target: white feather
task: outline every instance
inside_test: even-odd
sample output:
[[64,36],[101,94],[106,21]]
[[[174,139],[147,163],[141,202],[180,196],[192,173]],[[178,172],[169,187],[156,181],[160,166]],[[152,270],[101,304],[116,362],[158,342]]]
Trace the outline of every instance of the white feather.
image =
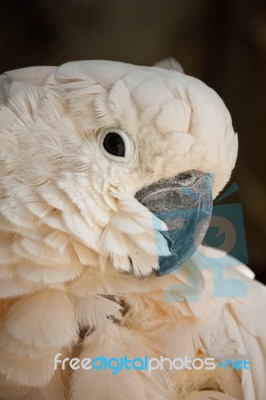
[[44,286],[38,283],[33,283],[22,279],[12,275],[11,277],[1,278],[0,281],[0,298],[11,298],[19,296],[28,294],[34,291],[39,290]]
[[[148,375],[147,371],[122,370],[116,375],[112,375],[112,371],[108,370],[95,371],[96,370],[80,370],[72,377],[72,396],[73,400],[87,400],[87,393],[93,392],[93,396],[95,400],[101,400],[107,397],[111,400],[119,399],[128,400],[145,400],[148,398],[159,400],[167,400],[167,392],[171,386],[170,380],[165,370],[154,371],[154,374]],[[151,357],[156,355],[156,350],[152,347],[148,340],[140,336],[137,331],[133,331],[107,322],[107,323],[94,331],[85,341],[83,345],[83,350],[79,356],[81,359],[86,357],[93,358],[103,355],[109,358],[114,357],[120,358],[126,355],[130,358],[139,357],[143,357],[147,355]]]
[[[22,342],[34,348],[45,349],[51,349],[71,344],[76,340],[77,333],[73,310],[70,301],[64,292],[55,290],[44,290],[26,298],[18,300],[9,312],[4,324],[6,330],[16,338]],[[54,311],[50,312],[52,308]]]
[[45,264],[37,264],[30,261],[25,261],[22,263],[18,263],[15,268],[14,268],[18,276],[26,281],[39,282],[45,284],[52,284],[66,282],[74,279],[78,277],[82,272],[82,268],[80,264],[76,263],[58,264],[54,263],[53,265]]
[[20,385],[31,386],[33,385],[39,387],[47,385],[54,373],[53,363],[54,357],[57,352],[53,351],[48,352],[44,355],[33,356],[29,357],[18,356],[17,354],[12,354],[0,349],[0,372],[9,380],[15,382]]
[[119,312],[122,308],[119,304],[109,299],[102,296],[96,295],[97,296],[81,297],[73,296],[72,301],[74,305],[76,319],[80,326],[88,327],[92,328],[97,327],[103,323],[106,322],[107,318],[113,317],[117,319],[121,317]]

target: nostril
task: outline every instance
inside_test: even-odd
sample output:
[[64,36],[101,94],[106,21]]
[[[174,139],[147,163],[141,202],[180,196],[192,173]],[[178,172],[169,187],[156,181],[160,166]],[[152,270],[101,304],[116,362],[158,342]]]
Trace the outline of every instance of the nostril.
[[195,175],[191,175],[193,174],[189,172],[185,172],[187,173],[182,173],[178,175],[178,180],[177,178],[178,183],[182,186],[187,186],[193,184],[195,180]]

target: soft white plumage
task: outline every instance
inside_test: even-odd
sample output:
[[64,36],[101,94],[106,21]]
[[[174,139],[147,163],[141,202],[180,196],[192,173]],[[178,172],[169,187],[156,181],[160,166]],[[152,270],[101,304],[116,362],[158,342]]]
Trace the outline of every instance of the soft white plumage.
[[[263,317],[263,305],[266,299],[266,289],[255,280],[249,269],[229,257],[213,257],[212,249],[202,248],[174,274],[158,277],[149,274],[158,268],[156,256],[168,254],[163,244],[159,251],[154,244],[154,232],[162,238],[159,231],[153,229],[156,223],[162,231],[166,226],[133,197],[140,188],[189,170],[197,170],[212,174],[214,198],[229,179],[237,154],[237,137],[233,130],[230,115],[219,96],[200,81],[174,70],[174,61],[167,70],[164,66],[144,67],[109,61],[85,61],[68,63],[58,67],[35,67],[8,72],[0,77],[1,90],[0,129],[0,291],[1,305],[0,340],[0,399],[41,400],[148,400],[175,400],[227,399],[264,400],[266,393],[266,326]],[[214,357],[218,362],[226,358],[244,356],[250,360],[251,371],[222,370],[170,372],[166,369],[149,374],[145,371],[124,371],[112,376],[110,371],[54,370],[53,358],[58,352],[67,357],[143,357]],[[237,279],[247,286],[247,297],[214,297],[213,292],[213,272],[210,268],[210,262],[222,270],[227,279]],[[120,161],[105,153],[101,145],[103,136],[109,128],[117,128],[125,138],[128,152]],[[165,301],[165,291],[174,286],[171,294],[173,301]],[[190,301],[192,295],[198,296],[198,301]]]

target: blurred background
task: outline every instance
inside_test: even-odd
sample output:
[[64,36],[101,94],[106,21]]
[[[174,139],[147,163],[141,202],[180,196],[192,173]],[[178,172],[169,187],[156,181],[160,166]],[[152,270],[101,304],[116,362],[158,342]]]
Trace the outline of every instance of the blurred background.
[[235,182],[240,189],[219,203],[241,203],[243,211],[249,259],[248,265],[255,271],[257,279],[266,282],[266,200],[265,175],[266,95],[266,4],[265,0],[135,0],[0,0],[0,51],[1,57],[0,72],[31,65],[57,65],[70,60],[91,59],[109,59],[145,65],[151,65],[160,59],[170,56],[175,57],[182,65],[186,73],[202,80],[217,91],[224,100],[231,113],[235,130],[239,133],[240,146],[238,162],[229,185]]

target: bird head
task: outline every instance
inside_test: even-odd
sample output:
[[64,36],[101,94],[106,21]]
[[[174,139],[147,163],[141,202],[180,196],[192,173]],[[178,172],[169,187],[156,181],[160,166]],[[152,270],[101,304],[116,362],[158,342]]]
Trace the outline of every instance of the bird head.
[[203,238],[210,219],[213,199],[228,181],[236,161],[237,149],[237,136],[234,132],[229,112],[220,97],[210,88],[199,80],[171,68],[147,67],[109,61],[84,61],[66,63],[59,67],[36,68],[7,72],[3,81],[6,103],[1,110],[2,125],[0,138],[1,194],[8,199],[1,211],[1,228],[23,236],[15,248],[18,257],[25,257],[34,250],[24,244],[38,239],[63,255],[68,252],[71,259],[77,257],[81,265],[105,268],[108,263],[118,270],[144,276],[155,272],[159,275],[171,272],[189,258]]

